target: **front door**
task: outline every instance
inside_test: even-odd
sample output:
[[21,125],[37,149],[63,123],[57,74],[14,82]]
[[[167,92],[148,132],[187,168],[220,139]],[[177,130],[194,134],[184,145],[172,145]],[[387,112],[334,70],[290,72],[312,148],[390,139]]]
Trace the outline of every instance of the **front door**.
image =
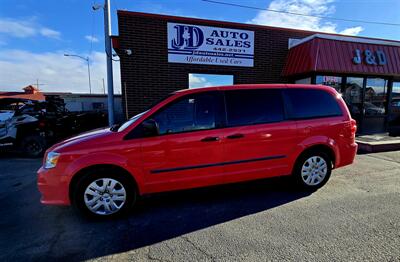
[[219,136],[220,117],[222,106],[220,93],[215,91],[197,94],[187,95],[175,101],[161,109],[152,116],[150,118],[157,122],[159,129],[159,136],[142,139],[142,153],[143,171],[145,176],[146,192],[154,192],[201,186],[211,184],[216,180],[216,176],[221,174],[222,167],[218,164],[222,162],[222,149],[221,140]]
[[392,83],[392,95],[390,105],[390,112],[388,118],[388,123],[389,133],[392,135],[399,136],[400,134],[400,82],[396,81]]
[[363,117],[363,84],[364,78],[360,77],[347,77],[346,84],[342,93],[343,98],[350,112],[353,119],[356,120],[359,133],[361,130],[361,125]]
[[364,118],[362,122],[362,132],[367,134],[372,133],[381,133],[386,131],[387,107],[387,95],[388,81],[384,79],[380,78],[366,78],[366,82],[364,94],[364,111],[363,109]]
[[292,149],[296,135],[295,125],[293,121],[284,121],[284,113],[281,90],[277,89],[255,89],[251,90],[233,90],[225,91],[226,111],[226,122],[227,128],[222,130],[224,158],[223,175],[224,182],[246,180],[273,176],[284,173],[289,170],[287,164],[287,154]]
[[380,78],[347,77],[346,85],[343,93],[343,97],[350,111],[352,116],[357,122],[359,133],[367,134],[384,132],[386,123],[387,113],[387,100],[388,94],[387,90],[388,84],[387,80]]

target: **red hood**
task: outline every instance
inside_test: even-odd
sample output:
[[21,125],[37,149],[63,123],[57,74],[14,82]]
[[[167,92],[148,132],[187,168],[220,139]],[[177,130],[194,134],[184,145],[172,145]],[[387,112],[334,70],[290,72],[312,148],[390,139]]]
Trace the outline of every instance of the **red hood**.
[[50,151],[55,151],[60,152],[67,151],[70,149],[77,149],[85,146],[86,142],[90,140],[91,144],[95,140],[99,140],[99,142],[103,141],[104,139],[105,138],[113,134],[115,134],[115,132],[110,131],[110,128],[101,128],[103,129],[98,129],[83,133],[65,140],[56,144],[49,149],[47,150]]

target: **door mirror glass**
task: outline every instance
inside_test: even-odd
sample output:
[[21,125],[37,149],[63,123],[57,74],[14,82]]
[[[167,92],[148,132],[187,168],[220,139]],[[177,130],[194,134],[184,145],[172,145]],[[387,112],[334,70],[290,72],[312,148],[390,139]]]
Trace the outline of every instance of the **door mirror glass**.
[[159,130],[157,122],[153,119],[148,119],[144,121],[143,121],[141,125],[142,127],[143,135],[146,137],[156,136],[159,135]]

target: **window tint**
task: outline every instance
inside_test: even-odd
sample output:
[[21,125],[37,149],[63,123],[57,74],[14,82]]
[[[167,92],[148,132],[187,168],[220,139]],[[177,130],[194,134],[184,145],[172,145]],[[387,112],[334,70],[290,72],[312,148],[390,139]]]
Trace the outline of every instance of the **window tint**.
[[299,119],[312,118],[334,116],[342,115],[342,111],[332,95],[322,90],[304,89],[288,89],[285,91],[291,107],[290,118]]
[[281,92],[279,89],[264,89],[260,90],[240,90],[226,91],[225,93],[227,112],[227,122],[228,126],[250,125],[253,124],[265,123],[281,121],[284,119],[283,105],[282,101]]
[[211,129],[216,127],[216,109],[217,97],[215,93],[207,93],[205,94],[189,95],[175,102],[163,109],[152,117],[157,123],[159,127],[159,134],[175,133],[196,130]]

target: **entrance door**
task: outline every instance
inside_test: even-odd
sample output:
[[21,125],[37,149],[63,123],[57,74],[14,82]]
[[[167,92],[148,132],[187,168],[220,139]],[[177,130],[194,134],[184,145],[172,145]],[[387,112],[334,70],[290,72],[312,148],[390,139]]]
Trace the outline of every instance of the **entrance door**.
[[400,82],[395,81],[397,82],[393,82],[392,89],[392,96],[390,109],[390,113],[388,117],[388,126],[390,135],[400,136]]
[[380,78],[372,78],[348,77],[346,83],[343,94],[343,97],[350,111],[352,116],[357,122],[359,132],[365,134],[378,133],[385,132],[385,128],[387,115],[387,100],[388,94],[387,90],[388,84],[387,80]]
[[387,91],[388,81],[384,79],[380,78],[367,78],[364,93],[364,99],[363,112],[364,118],[362,122],[362,129],[363,133],[380,133],[386,131],[385,127],[387,115]]
[[358,131],[361,131],[361,127],[363,108],[362,104],[363,100],[363,84],[364,78],[360,77],[348,77],[346,83],[346,85],[342,94],[345,101],[350,111],[352,118],[356,120],[358,128]]

